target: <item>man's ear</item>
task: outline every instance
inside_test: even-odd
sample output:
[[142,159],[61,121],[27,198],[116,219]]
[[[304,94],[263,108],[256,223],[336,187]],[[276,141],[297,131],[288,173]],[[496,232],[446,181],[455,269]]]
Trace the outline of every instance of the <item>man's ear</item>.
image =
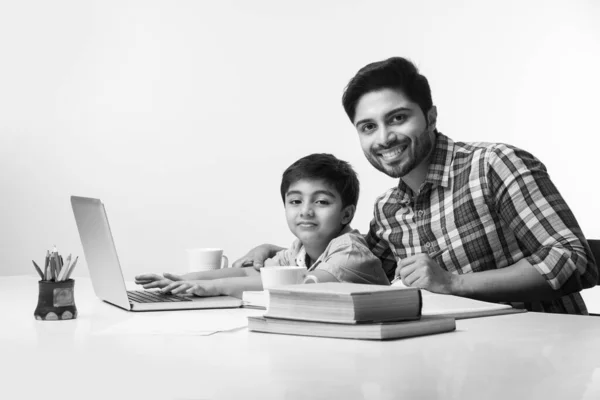
[[437,116],[437,109],[435,105],[433,105],[430,109],[427,114],[427,121],[428,127],[432,130],[436,130]]
[[349,224],[353,218],[356,210],[356,206],[354,205],[347,205],[342,211],[342,219],[341,221],[343,225]]

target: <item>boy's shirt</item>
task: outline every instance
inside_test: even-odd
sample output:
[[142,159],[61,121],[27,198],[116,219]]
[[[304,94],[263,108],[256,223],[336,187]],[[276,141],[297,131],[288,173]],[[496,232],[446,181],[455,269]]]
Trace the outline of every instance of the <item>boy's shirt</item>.
[[[338,236],[332,240],[321,255],[308,270],[309,272],[317,269],[328,272],[341,282],[376,284],[389,285],[390,283],[381,265],[381,261],[370,251],[364,238],[358,231],[346,226]],[[290,248],[280,251],[272,258],[265,261],[265,266],[298,266],[307,267],[305,249],[300,240],[296,239]]]

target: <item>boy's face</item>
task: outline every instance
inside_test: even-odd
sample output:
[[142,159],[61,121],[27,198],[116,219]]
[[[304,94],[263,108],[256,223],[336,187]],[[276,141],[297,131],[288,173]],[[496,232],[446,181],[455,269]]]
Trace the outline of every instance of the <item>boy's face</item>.
[[323,180],[302,179],[290,185],[285,197],[285,207],[287,222],[292,233],[305,245],[314,245],[327,244],[340,233],[342,227],[352,219],[354,207],[350,206],[343,208],[340,195],[334,188]]
[[[418,104],[410,101],[400,90],[386,89],[365,93],[357,103],[354,124],[357,130],[363,152],[370,163],[378,170],[394,178],[400,178],[411,172],[418,165],[428,157],[434,145],[434,135],[436,111],[434,106],[425,117]],[[426,118],[431,119],[428,125]]]

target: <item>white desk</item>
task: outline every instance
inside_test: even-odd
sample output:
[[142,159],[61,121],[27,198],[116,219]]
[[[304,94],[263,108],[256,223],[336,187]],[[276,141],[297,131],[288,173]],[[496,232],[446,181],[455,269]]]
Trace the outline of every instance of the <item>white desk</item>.
[[[114,331],[113,327],[156,319],[158,325],[169,312],[140,314],[124,311],[95,299],[89,280],[78,277],[75,286],[75,297],[79,315],[74,321],[36,321],[33,316],[37,301],[37,280],[33,277],[0,277],[0,308],[2,319],[0,357],[1,398],[6,399],[245,399],[437,399],[600,399],[600,317],[590,317],[529,313],[457,321],[457,332],[394,341],[378,342],[278,335],[248,332],[245,327],[204,337],[171,329],[164,334]],[[233,318],[256,314],[257,310],[238,309],[211,311],[174,311],[193,319],[214,318],[218,313]]]

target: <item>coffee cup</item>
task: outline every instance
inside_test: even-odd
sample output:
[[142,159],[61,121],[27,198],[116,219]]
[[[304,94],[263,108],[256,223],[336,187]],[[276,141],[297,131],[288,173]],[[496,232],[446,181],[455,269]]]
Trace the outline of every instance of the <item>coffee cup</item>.
[[187,249],[189,269],[190,272],[197,271],[215,270],[228,267],[228,258],[223,253],[223,249],[217,248],[195,248],[193,249]]

